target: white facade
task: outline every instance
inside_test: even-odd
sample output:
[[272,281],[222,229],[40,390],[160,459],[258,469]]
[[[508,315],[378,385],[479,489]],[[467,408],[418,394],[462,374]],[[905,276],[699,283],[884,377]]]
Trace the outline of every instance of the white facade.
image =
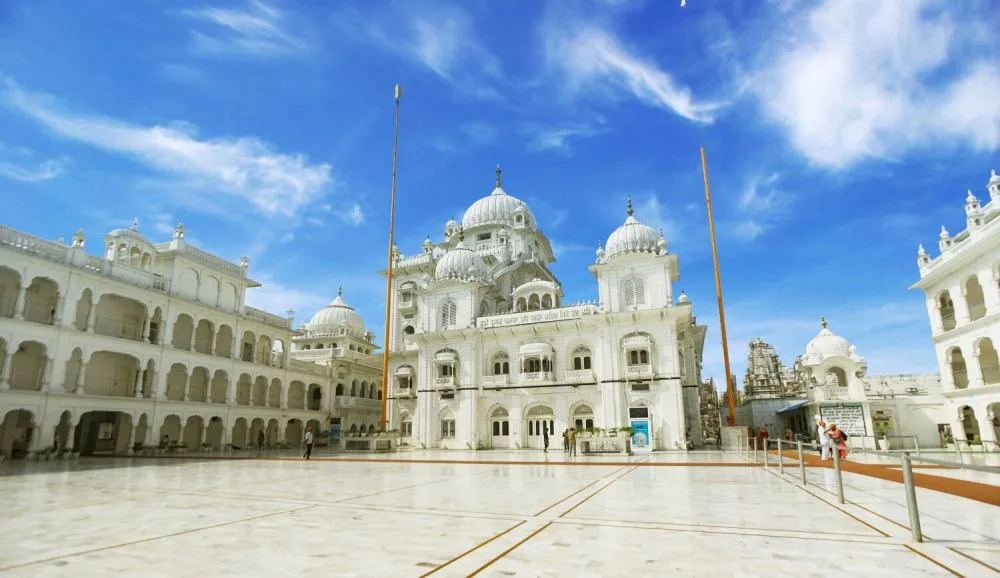
[[7,454],[48,450],[58,438],[59,447],[85,453],[105,451],[128,452],[135,446],[155,446],[165,439],[194,449],[199,447],[248,446],[263,430],[268,445],[300,444],[305,427],[325,427],[331,414],[330,371],[325,367],[288,358],[294,332],[290,318],[274,315],[245,305],[246,290],[260,286],[247,276],[249,262],[245,257],[238,266],[187,244],[183,227],[179,224],[170,242],[153,244],[134,226],[110,232],[99,256],[86,253],[83,231],[74,235],[71,244],[48,241],[0,225],[0,420],[0,452]]
[[953,238],[943,226],[939,238],[940,255],[932,259],[921,245],[918,250],[919,281],[912,288],[924,289],[936,353],[942,377],[942,386],[948,405],[948,421],[956,441],[991,450],[997,449],[997,439],[1000,434],[1000,367],[997,350],[1000,345],[1000,177],[994,170],[987,184],[989,202],[985,205],[969,190],[965,204],[967,228]]
[[502,189],[499,167],[494,192],[471,205],[459,222],[446,222],[443,243],[424,242],[422,253],[408,258],[397,252],[394,268],[392,322],[387,348],[390,355],[390,427],[401,431],[402,441],[416,447],[457,449],[540,448],[547,432],[553,447],[560,448],[562,431],[573,426],[581,429],[634,427],[633,444],[636,450],[684,448],[688,435],[695,444],[701,441],[698,387],[705,327],[696,325],[689,299],[683,294],[675,301],[672,286],[679,278],[677,255],[669,253],[663,235],[637,221],[629,204],[626,222],[612,233],[589,269],[597,280],[597,299],[591,303],[564,304],[561,285],[547,266],[555,260],[550,245],[527,205]]

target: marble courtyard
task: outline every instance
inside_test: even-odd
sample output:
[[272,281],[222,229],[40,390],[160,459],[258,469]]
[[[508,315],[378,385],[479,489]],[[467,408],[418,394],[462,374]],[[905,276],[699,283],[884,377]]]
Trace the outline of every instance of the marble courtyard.
[[[99,458],[64,462],[0,463],[0,575],[14,577],[98,576],[112,574],[149,577],[240,576],[640,576],[865,576],[891,573],[902,576],[988,576],[1000,569],[1000,518],[997,506],[918,488],[925,543],[911,543],[902,485],[868,476],[844,473],[846,505],[837,504],[832,469],[808,467],[808,486],[800,486],[790,462],[783,476],[732,453],[708,452],[569,458],[555,452],[416,452],[382,456],[246,459]],[[1000,475],[924,468],[921,473],[997,485]],[[893,466],[899,460],[858,454],[857,461]]]

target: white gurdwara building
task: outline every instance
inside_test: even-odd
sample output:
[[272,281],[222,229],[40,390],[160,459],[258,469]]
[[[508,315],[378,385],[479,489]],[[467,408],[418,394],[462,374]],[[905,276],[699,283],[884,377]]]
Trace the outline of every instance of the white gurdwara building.
[[632,444],[635,451],[684,448],[688,439],[697,445],[701,440],[698,386],[706,326],[697,325],[689,299],[682,292],[675,302],[672,284],[679,280],[678,257],[669,252],[663,235],[636,220],[629,202],[626,220],[598,250],[596,262],[589,267],[597,282],[597,299],[592,303],[564,304],[561,284],[547,265],[556,259],[529,206],[503,190],[498,166],[495,190],[467,208],[461,222],[447,221],[442,243],[425,240],[421,254],[405,257],[396,250],[393,272],[394,296],[387,349],[390,357],[390,427],[400,431],[402,443],[423,448],[470,449],[541,448],[546,432],[557,449],[565,428],[633,428]]
[[[294,331],[290,311],[287,316],[274,315],[245,305],[247,291],[260,285],[248,277],[249,260],[234,264],[196,248],[185,240],[184,226],[178,225],[170,242],[153,244],[134,226],[107,234],[101,256],[87,253],[82,231],[73,236],[71,244],[46,240],[0,225],[0,454],[18,457],[57,448],[74,453],[128,453],[137,447],[156,446],[165,440],[194,449],[255,446],[261,432],[267,445],[300,445],[305,428],[325,429],[331,417],[373,432],[382,389],[368,384],[379,382],[380,371],[370,357],[375,344],[354,312],[339,299],[316,315],[306,332]],[[325,343],[331,346],[319,356],[309,350]],[[349,396],[352,382],[360,380],[366,384]],[[337,399],[350,409],[342,415],[334,407]],[[292,341],[302,351],[291,352]]]
[[921,244],[917,257],[920,279],[913,287],[925,290],[932,332],[955,442],[995,450],[1000,432],[1000,363],[997,356],[1000,343],[1000,175],[993,171],[987,186],[990,201],[985,205],[969,190],[965,204],[967,228],[953,238],[943,226],[939,238],[940,255],[932,259]]

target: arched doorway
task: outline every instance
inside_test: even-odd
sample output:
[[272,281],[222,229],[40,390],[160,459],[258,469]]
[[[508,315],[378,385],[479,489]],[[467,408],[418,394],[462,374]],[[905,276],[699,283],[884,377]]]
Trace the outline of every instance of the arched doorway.
[[531,448],[540,449],[544,449],[544,434],[547,432],[551,439],[555,430],[554,419],[554,414],[550,406],[543,405],[539,405],[529,409],[525,416],[527,436],[527,447]]
[[960,417],[963,429],[962,436],[967,442],[972,443],[981,440],[980,433],[980,429],[977,417],[974,410],[969,406],[963,406],[960,411]]
[[589,429],[594,429],[594,415],[593,410],[587,403],[581,403],[573,409],[572,416],[572,422],[576,430]]
[[204,429],[204,421],[202,417],[198,416],[190,416],[186,422],[183,433],[183,442],[188,450],[197,450],[201,445],[202,441],[202,436]]
[[303,423],[298,419],[290,419],[287,423],[285,430],[285,440],[291,447],[298,447],[302,442],[304,435]]
[[510,434],[509,413],[504,407],[500,406],[495,408],[490,414],[491,430],[491,447],[495,449],[510,449]]
[[212,416],[210,420],[205,432],[205,442],[213,449],[217,450],[222,448],[224,441],[224,425],[221,417],[217,416]]
[[27,456],[35,433],[34,415],[30,411],[22,409],[8,411],[2,423],[0,423],[0,451],[12,459],[22,459]]
[[83,456],[117,454],[124,454],[130,449],[129,442],[132,437],[133,429],[132,417],[128,414],[122,412],[102,411],[90,411],[81,415],[79,424],[75,433],[74,448]]
[[265,445],[266,443],[266,434],[265,430],[266,428],[264,420],[261,418],[254,418],[250,424],[249,437],[247,444],[248,447],[257,448],[260,438],[261,433],[265,433]]

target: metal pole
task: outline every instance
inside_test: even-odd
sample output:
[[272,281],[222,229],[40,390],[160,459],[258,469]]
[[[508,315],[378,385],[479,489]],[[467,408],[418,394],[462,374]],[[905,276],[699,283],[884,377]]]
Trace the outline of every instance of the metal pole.
[[768,467],[768,444],[769,440],[765,439],[763,442],[764,447],[763,448],[763,465],[766,470]]
[[837,445],[832,446],[833,455],[834,469],[837,486],[837,491],[838,501],[841,505],[845,503],[841,467],[840,449]]
[[777,439],[778,460],[779,474],[783,475],[783,468],[782,439]]
[[387,403],[389,395],[389,362],[391,319],[391,306],[393,290],[392,281],[393,277],[395,197],[396,193],[396,173],[398,146],[399,122],[399,106],[401,95],[401,86],[397,83],[394,88],[395,104],[395,117],[394,140],[390,210],[388,261],[387,274],[385,331],[383,336],[382,391],[380,426],[381,431],[387,431]]
[[803,451],[803,446],[802,442],[797,442],[799,465],[802,486],[807,485],[806,474]]
[[918,436],[914,435],[916,436],[913,436],[916,454],[917,454],[919,458],[920,454],[920,450]]
[[903,452],[901,458],[907,504],[910,522],[912,538],[916,542],[923,542],[913,476],[911,459],[907,452]]
[[727,386],[728,420],[729,426],[735,426],[735,388],[731,373],[727,336],[723,303],[723,297],[717,250],[709,183],[707,171],[707,164],[704,146],[700,150],[706,195],[706,200],[713,257],[720,323],[720,331],[721,335]]
[[753,460],[756,464],[757,461],[757,440],[755,437],[752,441],[753,459]]

